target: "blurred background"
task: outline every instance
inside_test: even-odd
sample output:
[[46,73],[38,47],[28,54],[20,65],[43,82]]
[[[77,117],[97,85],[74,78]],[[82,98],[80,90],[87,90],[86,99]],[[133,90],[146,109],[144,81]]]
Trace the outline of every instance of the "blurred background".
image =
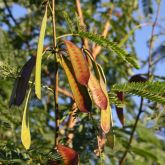
[[[24,103],[20,106],[13,106],[9,109],[9,102],[14,82],[24,64],[32,55],[36,56],[36,51],[42,18],[44,14],[44,8],[41,0],[0,0],[0,164],[31,164],[46,164],[49,158],[47,154],[52,149],[54,142],[54,133],[55,123],[53,94],[48,90],[42,89],[42,99],[38,100],[35,95],[33,89],[29,106],[30,125],[32,142],[31,148],[26,152],[21,143],[20,133]],[[128,82],[131,76],[135,74],[143,74],[144,78],[148,75],[149,59],[149,53],[152,57],[152,65],[151,69],[153,81],[165,81],[165,14],[165,0],[114,0],[82,0],[81,5],[87,31],[103,35],[105,25],[109,24],[105,35],[108,39],[121,45],[121,48],[126,49],[131,55],[136,57],[140,65],[140,69],[135,69],[119,59],[114,53],[106,49],[101,49],[97,56],[97,62],[103,67],[107,81],[107,86],[110,91],[113,84],[118,83]],[[116,138],[115,147],[111,147],[112,142],[111,137],[107,135],[108,139],[104,149],[106,150],[102,155],[102,160],[95,155],[93,151],[97,148],[97,137],[96,129],[99,128],[99,119],[100,111],[93,107],[93,113],[94,121],[91,121],[87,115],[79,113],[76,114],[76,121],[73,127],[69,125],[71,110],[73,107],[73,100],[62,92],[59,92],[60,126],[60,131],[59,135],[61,143],[74,148],[80,155],[80,160],[81,164],[105,164],[117,164],[121,158],[127,147],[130,136],[138,111],[140,104],[140,97],[128,95],[125,95],[124,107],[125,125],[122,126],[116,114],[116,107],[112,103],[112,108],[114,124],[113,130]],[[126,164],[142,165],[149,164],[155,165],[159,164],[163,165],[165,160],[164,154],[165,150],[165,117],[164,106],[144,99],[143,112],[140,118],[131,147],[128,153]],[[56,23],[57,37],[65,34],[69,34],[77,30],[77,22],[75,1],[71,0],[66,1],[62,0],[56,0]],[[53,57],[50,52],[46,52],[46,57],[42,66],[42,84],[50,88],[53,86],[54,74],[54,64]],[[53,41],[52,34],[51,14],[49,10],[45,42],[45,47],[51,47]],[[65,91],[70,92],[69,84],[61,68],[59,70],[59,87]],[[80,38],[71,36],[67,38],[81,47],[82,43]],[[92,52],[96,45],[89,41],[89,48]],[[68,19],[70,16],[73,26],[69,26]],[[34,81],[34,72],[31,76],[31,81]],[[153,40],[151,49],[150,47],[151,37]],[[71,139],[69,135],[74,135]]]

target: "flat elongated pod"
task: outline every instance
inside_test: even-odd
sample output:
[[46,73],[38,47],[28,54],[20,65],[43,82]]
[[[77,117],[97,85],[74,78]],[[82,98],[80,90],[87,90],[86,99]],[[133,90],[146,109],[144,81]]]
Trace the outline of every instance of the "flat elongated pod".
[[57,151],[61,156],[63,161],[52,161],[48,164],[53,165],[61,165],[59,164],[68,165],[78,165],[79,161],[79,156],[77,152],[71,148],[69,147],[63,146],[65,145],[58,144],[57,147]]
[[109,132],[113,124],[112,117],[111,107],[110,104],[107,91],[106,89],[106,85],[104,81],[103,80],[102,78],[100,82],[101,84],[101,86],[105,94],[108,101],[108,104],[106,109],[101,109],[101,127],[104,132],[107,133]]
[[91,72],[89,81],[88,82],[88,87],[91,93],[93,99],[95,103],[98,107],[102,109],[106,109],[108,104],[108,101],[106,96],[101,87],[99,80],[97,80],[95,76],[94,76],[92,72]]
[[140,74],[135,74],[137,75],[133,75],[129,80],[129,82],[142,82],[143,83],[147,81],[147,79],[146,78],[141,76]]
[[42,58],[43,46],[45,34],[46,27],[47,17],[47,6],[45,12],[42,22],[40,32],[38,43],[37,54],[36,64],[35,77],[35,93],[38,98],[41,99],[41,64]]
[[70,57],[70,58],[73,68],[75,75],[76,78],[78,82],[82,85],[87,85],[90,75],[90,73],[87,62],[80,48],[79,48],[71,42],[67,40],[64,40],[65,46],[66,44],[67,51]]
[[[117,115],[122,125],[124,125],[124,119],[125,121],[124,117],[123,108],[121,107],[117,107],[116,105],[116,109]],[[117,92],[117,96],[120,101],[123,102],[124,100],[124,96],[123,92]]]
[[108,133],[112,127],[113,125],[112,113],[109,99],[107,90],[106,85],[106,79],[102,68],[98,63],[97,66],[99,70],[100,80],[100,84],[103,91],[106,97],[108,102],[107,107],[106,109],[101,109],[101,127],[104,132],[104,133]]
[[9,107],[11,107],[11,105],[17,105],[17,106],[21,105],[25,97],[26,91],[28,86],[28,82],[30,78],[32,71],[35,65],[36,59],[36,57],[35,56],[31,56],[31,57],[25,64],[22,68],[20,74],[19,74],[20,76],[16,79],[14,84],[12,93],[10,98]]
[[85,112],[89,112],[91,108],[91,104],[92,105],[90,97],[86,87],[84,86],[83,86],[77,82],[74,74],[72,66],[69,60],[66,59],[66,57],[62,57],[60,61],[63,68],[65,72],[69,82],[73,96],[77,105],[80,110],[80,111]]
[[31,140],[30,130],[29,126],[29,122],[28,107],[28,102],[30,97],[31,89],[30,89],[28,93],[24,109],[22,122],[21,135],[21,139],[23,144],[25,148],[25,149],[29,149],[30,148]]

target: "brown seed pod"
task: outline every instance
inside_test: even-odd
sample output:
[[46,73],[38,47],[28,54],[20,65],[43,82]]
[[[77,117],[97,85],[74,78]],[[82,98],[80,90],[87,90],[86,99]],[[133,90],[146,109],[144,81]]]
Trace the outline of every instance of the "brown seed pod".
[[[66,165],[78,165],[79,160],[79,156],[77,152],[71,148],[65,146],[60,144],[58,144],[57,147],[57,151],[61,156],[63,160],[63,164]],[[60,165],[60,163],[56,161],[52,161],[48,164],[53,165]]]
[[106,96],[103,91],[101,87],[100,83],[93,74],[92,72],[90,75],[90,78],[88,82],[88,86],[90,90],[92,97],[96,105],[100,108],[105,110],[107,107],[108,102]]
[[76,78],[78,82],[82,85],[87,85],[90,75],[90,73],[86,59],[85,59],[83,54],[80,48],[79,48],[71,42],[66,40],[64,40],[65,46],[66,44],[67,51],[70,57],[70,58],[73,68],[75,75]]
[[80,110],[80,111],[85,112],[89,112],[91,108],[92,103],[88,92],[86,87],[81,85],[81,84],[78,83],[75,77],[72,66],[69,60],[66,59],[66,57],[62,57],[60,63],[61,61],[61,64],[65,72],[69,82],[73,95],[74,98],[77,105]]

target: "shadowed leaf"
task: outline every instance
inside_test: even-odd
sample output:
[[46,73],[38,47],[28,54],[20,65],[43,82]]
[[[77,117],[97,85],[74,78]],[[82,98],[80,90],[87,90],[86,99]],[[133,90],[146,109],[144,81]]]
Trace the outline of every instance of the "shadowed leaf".
[[[124,122],[125,118],[124,120],[123,108],[121,107],[116,106],[116,109],[117,115],[122,125],[124,125]],[[115,92],[117,93],[117,97],[122,103],[124,101],[124,97],[123,92]]]
[[148,80],[146,78],[141,76],[142,75],[137,74],[135,75],[134,75],[130,78],[129,82],[146,82]]
[[62,57],[60,63],[61,61],[61,64],[65,72],[69,82],[73,95],[74,98],[77,105],[80,110],[80,111],[85,112],[89,112],[91,108],[91,100],[86,87],[84,86],[83,86],[77,82],[74,74],[72,66],[69,60],[66,59],[66,57]]
[[45,12],[45,13],[42,21],[40,33],[38,42],[37,55],[36,63],[35,78],[35,93],[38,98],[41,99],[41,65],[42,57],[43,47],[45,32],[46,28],[47,16],[47,6]]
[[64,42],[66,46],[73,68],[75,75],[76,78],[79,83],[83,85],[87,85],[90,75],[90,73],[87,62],[80,48],[79,48],[71,42],[66,40],[64,40]]

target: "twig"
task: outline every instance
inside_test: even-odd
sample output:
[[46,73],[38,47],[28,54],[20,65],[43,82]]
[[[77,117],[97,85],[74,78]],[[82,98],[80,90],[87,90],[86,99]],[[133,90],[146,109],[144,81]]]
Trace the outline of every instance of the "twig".
[[[87,26],[85,25],[82,11],[81,7],[80,0],[76,0],[76,7],[78,15],[80,19],[80,25],[84,28]],[[89,49],[88,39],[84,38],[83,41],[83,43],[86,49]]]
[[73,99],[73,95],[68,91],[65,89],[61,89],[63,88],[58,87],[58,92],[59,92],[64,95],[70,97],[72,99]]
[[127,148],[122,157],[119,163],[119,165],[123,165],[125,161],[127,155],[131,146],[132,141],[134,136],[135,131],[137,127],[138,122],[140,118],[140,116],[143,111],[142,112],[143,102],[143,98],[141,98],[139,110],[138,114],[136,118],[135,123],[132,130],[130,138],[128,144]]
[[8,12],[10,17],[14,23],[15,25],[19,25],[13,15],[11,11],[9,6],[8,5],[6,0],[3,0],[4,3]]
[[[109,34],[108,33],[110,26],[110,21],[112,14],[113,9],[108,9],[109,17],[110,18],[106,21],[102,34],[102,36],[105,37]],[[94,45],[92,52],[94,58],[95,60],[98,54],[99,54],[101,50],[101,46],[97,45],[95,47]]]
[[[55,140],[54,144],[55,142],[55,148],[58,143],[58,139],[59,123],[59,117],[58,102],[58,63],[56,57],[56,51],[54,54],[55,66],[55,70],[54,85],[54,94],[55,110],[54,109],[55,117]],[[56,30],[55,15],[55,0],[52,0],[52,13],[53,29],[53,39],[54,49],[56,49]]]
[[[107,36],[110,26],[110,23],[108,19],[105,24],[103,32],[102,31],[102,36],[105,37]],[[92,53],[95,60],[98,54],[99,54],[101,50],[101,46],[97,45],[95,46],[94,47]]]
[[[74,113],[76,113],[78,108],[77,107],[76,103],[73,103],[72,107],[72,111],[69,117],[68,124],[68,128],[69,130],[74,128],[74,127],[76,124],[77,120],[74,115],[76,114]],[[74,133],[71,131],[69,131],[67,137],[67,144],[71,147],[73,147],[72,144],[73,146],[72,142],[73,144]]]
[[[11,10],[10,9],[10,8],[6,0],[3,0],[5,6],[8,12],[10,18],[11,18],[15,25],[19,27],[20,28],[21,28],[20,25],[14,17]],[[22,40],[25,41],[25,45],[26,44],[29,51],[30,51],[30,45],[28,41],[23,37]]]
[[160,2],[162,1],[159,1],[158,4],[158,6],[156,14],[155,20],[152,26],[151,36],[150,39],[149,48],[149,52],[148,67],[148,78],[150,78],[152,71],[152,64],[153,66],[152,61],[152,50],[153,46],[154,32],[157,22],[160,10]]

